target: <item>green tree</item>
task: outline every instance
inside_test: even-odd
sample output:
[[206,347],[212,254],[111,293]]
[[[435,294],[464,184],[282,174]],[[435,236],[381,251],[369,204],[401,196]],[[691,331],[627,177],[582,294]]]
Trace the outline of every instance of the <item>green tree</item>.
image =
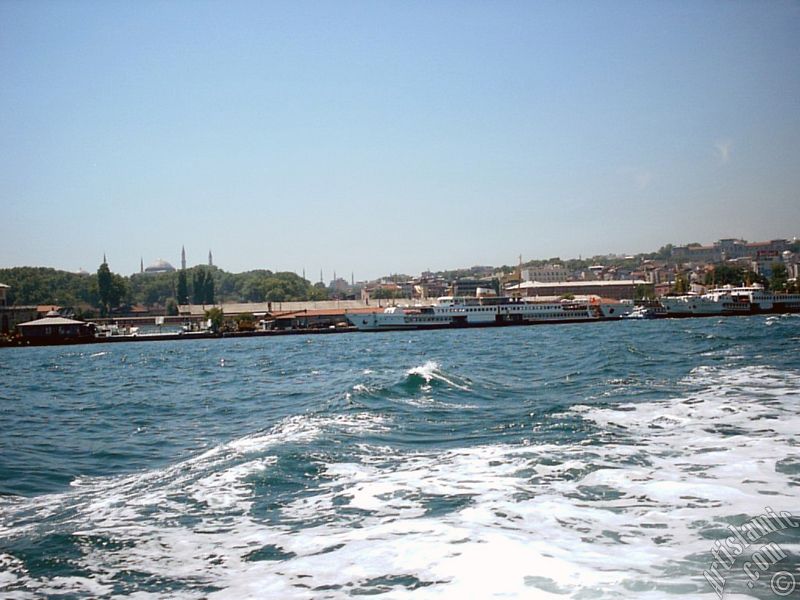
[[244,313],[236,316],[235,319],[236,327],[238,331],[255,331],[255,316],[251,313]]
[[215,289],[214,280],[210,273],[207,273],[204,286],[204,304],[215,304]]
[[786,289],[788,281],[788,272],[786,266],[782,263],[776,263],[778,262],[772,264],[771,268],[772,274],[769,281],[769,286],[772,291],[783,291]]
[[717,286],[731,285],[736,286],[742,285],[750,276],[754,275],[742,267],[738,267],[725,264],[715,265],[714,268],[706,273],[705,281],[706,285]]
[[7,269],[0,269],[0,282],[10,286],[7,298],[9,305],[25,305],[54,304],[64,307],[71,307],[83,311],[99,305],[97,277],[86,274],[80,274],[40,267],[16,267]]
[[108,316],[116,308],[120,306],[123,302],[127,303],[129,300],[129,289],[125,278],[117,274],[110,273],[107,263],[103,262],[98,269],[97,274],[96,281],[98,297],[98,306],[101,312],[101,316]]
[[177,301],[173,298],[169,298],[166,303],[165,308],[165,314],[168,316],[177,316],[179,313]]
[[206,319],[210,321],[210,328],[212,332],[218,332],[221,330],[224,320],[224,314],[222,309],[218,307],[212,307],[207,309],[204,314]]
[[192,300],[193,304],[204,304],[206,289],[206,278],[207,274],[205,269],[199,268],[193,271],[192,284]]
[[189,300],[188,282],[185,270],[182,269],[178,274],[177,293],[177,303],[183,305],[188,304]]
[[766,277],[758,274],[751,270],[743,269],[743,275],[742,280],[745,285],[760,284],[766,287],[770,284]]
[[144,304],[150,307],[164,307],[168,298],[176,298],[176,278],[174,273],[160,273],[156,274],[135,274],[125,280],[129,288],[128,293],[132,303],[137,303]]
[[655,299],[655,296],[653,287],[643,284],[637,284],[635,290],[635,300],[651,300]]
[[666,244],[660,248],[656,254],[657,257],[663,260],[666,260],[670,258],[672,254],[673,246],[672,244]]
[[106,316],[110,313],[111,305],[113,282],[113,278],[107,263],[105,262],[99,266],[97,273],[97,283],[99,299],[99,306],[102,316]]
[[130,304],[129,289],[126,279],[120,275],[116,274],[112,274],[111,288],[109,297],[110,307],[112,310],[118,307],[122,304]]
[[215,290],[214,274],[210,268],[201,267],[193,270],[192,283],[192,302],[195,304],[215,304],[216,297]]
[[687,293],[689,289],[689,285],[687,280],[685,276],[681,273],[676,276],[675,283],[673,287],[673,291],[677,294],[681,295]]

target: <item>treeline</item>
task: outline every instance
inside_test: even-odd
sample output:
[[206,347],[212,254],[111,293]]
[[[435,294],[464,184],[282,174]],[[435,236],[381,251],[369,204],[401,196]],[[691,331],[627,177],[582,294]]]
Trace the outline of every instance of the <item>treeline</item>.
[[20,267],[0,269],[0,282],[10,286],[7,296],[9,305],[36,305],[51,304],[74,308],[78,314],[89,315],[96,309],[98,314],[123,310],[135,305],[142,305],[149,308],[166,307],[173,313],[178,304],[192,303],[201,304],[213,304],[219,302],[272,302],[318,300],[327,299],[327,290],[319,284],[314,285],[294,273],[259,270],[235,274],[226,272],[216,267],[200,266],[178,272],[154,274],[137,274],[127,277],[112,273],[101,265],[96,273],[83,275],[49,268],[35,267]]
[[713,270],[706,273],[705,285],[710,286],[720,286],[729,285],[736,286],[744,284],[761,284],[772,291],[780,293],[800,293],[800,283],[796,280],[790,280],[787,267],[782,262],[776,262],[771,265],[771,276],[767,278],[743,267],[724,265],[716,265]]
[[7,292],[7,302],[12,305],[34,305],[53,304],[63,306],[77,306],[83,304],[97,307],[99,300],[97,277],[92,275],[81,275],[49,268],[37,267],[16,267],[14,268],[0,269],[0,282],[11,287]]

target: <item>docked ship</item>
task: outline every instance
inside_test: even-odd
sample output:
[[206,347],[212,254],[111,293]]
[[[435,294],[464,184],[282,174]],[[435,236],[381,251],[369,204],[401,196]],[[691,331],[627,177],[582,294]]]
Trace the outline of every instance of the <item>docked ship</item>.
[[678,296],[670,296],[661,298],[661,303],[665,309],[665,316],[672,317],[719,316],[728,315],[743,315],[769,313],[783,313],[800,312],[800,294],[786,294],[769,292],[760,285],[753,285],[739,287],[727,286],[710,290],[704,294],[693,294]]
[[592,298],[585,300],[562,300],[554,302],[544,302],[531,298],[487,297],[465,297],[443,296],[431,305],[401,306],[388,307],[382,312],[367,314],[346,313],[347,319],[360,330],[369,331],[411,329],[432,329],[437,328],[495,326],[569,322],[581,322],[620,318],[633,308],[633,304]]
[[660,316],[673,317],[683,317],[714,316],[739,312],[745,314],[749,313],[750,309],[749,303],[743,302],[736,303],[729,294],[717,293],[710,293],[706,294],[690,294],[662,297],[660,301],[665,310]]

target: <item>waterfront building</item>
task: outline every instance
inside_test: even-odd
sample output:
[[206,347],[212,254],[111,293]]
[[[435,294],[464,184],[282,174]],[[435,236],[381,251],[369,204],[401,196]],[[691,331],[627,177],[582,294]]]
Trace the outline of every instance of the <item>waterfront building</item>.
[[52,311],[44,318],[18,324],[17,327],[23,339],[31,342],[42,343],[54,342],[62,343],[66,341],[86,341],[94,338],[94,325],[89,323],[61,317],[58,312]]

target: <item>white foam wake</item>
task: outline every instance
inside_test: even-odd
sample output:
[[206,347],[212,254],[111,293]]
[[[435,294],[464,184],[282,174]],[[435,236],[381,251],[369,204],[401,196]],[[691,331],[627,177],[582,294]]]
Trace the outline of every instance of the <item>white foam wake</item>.
[[94,576],[83,581],[27,578],[13,557],[0,556],[0,564],[10,565],[0,582],[42,594],[66,590],[89,594],[109,593],[115,577],[133,569],[176,584],[172,597],[247,598],[337,598],[359,593],[387,591],[389,597],[460,598],[507,597],[522,598],[717,597],[702,578],[714,537],[708,534],[736,517],[760,514],[765,507],[796,512],[797,469],[786,466],[800,464],[795,435],[799,429],[800,376],[758,367],[735,369],[697,369],[685,383],[702,390],[680,398],[607,407],[575,406],[566,415],[596,425],[595,432],[579,444],[545,444],[532,437],[528,446],[493,445],[447,451],[410,453],[362,445],[359,460],[327,463],[314,488],[281,504],[277,520],[254,514],[252,476],[274,465],[270,449],[286,441],[311,442],[330,428],[364,429],[386,428],[387,424],[366,414],[334,419],[293,418],[267,433],[232,442],[166,470],[114,480],[82,483],[74,493],[27,501],[4,509],[2,536],[18,536],[48,514],[75,509],[76,535],[106,536],[118,542],[109,548],[88,545],[80,564]]
[[[249,516],[254,498],[251,478],[274,464],[277,457],[264,453],[289,443],[306,444],[328,431],[363,432],[385,428],[386,419],[362,413],[330,417],[296,416],[285,419],[267,432],[247,436],[213,448],[197,456],[167,468],[114,478],[83,478],[73,482],[71,491],[27,499],[9,498],[0,499],[0,537],[10,540],[24,536],[34,539],[63,531],[77,539],[104,539],[105,543],[84,545],[82,561],[74,566],[92,573],[89,577],[32,577],[16,557],[0,553],[0,589],[6,597],[30,598],[62,594],[76,594],[94,597],[113,595],[114,581],[120,574],[133,571],[167,581],[173,580],[207,584],[225,579],[227,573],[246,569],[245,555],[269,542],[272,536]],[[190,586],[182,592],[185,597],[205,597],[208,593],[192,590]]]

